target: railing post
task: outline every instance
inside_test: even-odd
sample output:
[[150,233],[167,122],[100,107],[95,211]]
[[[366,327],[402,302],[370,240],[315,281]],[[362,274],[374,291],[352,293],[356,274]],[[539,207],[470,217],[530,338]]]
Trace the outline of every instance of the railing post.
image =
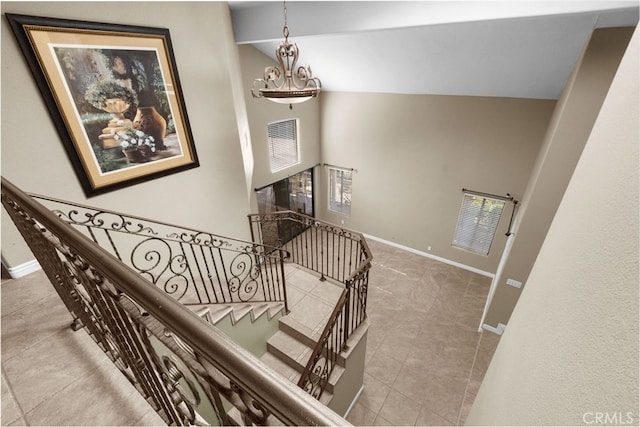
[[253,243],[257,243],[255,239],[254,230],[253,226],[252,215],[250,214],[248,215],[247,215],[249,223],[250,230],[251,236],[251,240]]
[[285,313],[289,314],[286,286],[285,278],[284,261],[285,256],[286,252],[284,250],[280,249],[280,262],[281,282],[281,286],[283,290],[283,296],[285,307]]
[[346,303],[344,307],[344,326],[341,339],[342,341],[342,349],[343,351],[347,349],[347,340],[349,335],[351,331],[349,330],[350,326],[350,320],[351,312],[350,308],[352,303],[352,282],[347,280],[346,287],[347,295],[346,299]]

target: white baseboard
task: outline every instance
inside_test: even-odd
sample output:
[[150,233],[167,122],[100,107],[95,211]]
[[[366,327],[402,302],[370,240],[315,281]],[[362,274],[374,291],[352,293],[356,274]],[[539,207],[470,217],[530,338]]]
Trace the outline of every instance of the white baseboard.
[[364,389],[364,385],[362,385],[348,408],[343,416],[343,418],[346,418],[349,414],[356,402],[362,393]]
[[450,265],[488,277],[493,278],[496,274],[485,271],[463,264],[444,258],[433,255],[429,253],[425,252],[412,248],[393,242],[389,241],[367,234],[362,234],[367,238],[376,241],[425,257]]
[[41,267],[37,260],[33,260],[22,264],[15,267],[5,267],[12,278],[17,279],[25,276],[31,273],[41,270]]
[[493,327],[485,323],[485,324],[482,325],[482,329],[494,333],[498,335],[502,335],[506,327],[506,325],[501,323],[498,323],[497,327]]

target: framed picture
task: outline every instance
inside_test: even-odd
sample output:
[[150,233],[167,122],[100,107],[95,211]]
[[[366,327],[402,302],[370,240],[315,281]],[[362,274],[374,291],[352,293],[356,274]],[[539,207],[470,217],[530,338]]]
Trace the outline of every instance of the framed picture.
[[91,196],[199,166],[182,93],[168,29],[69,20],[10,14],[5,14],[26,59],[86,195]]

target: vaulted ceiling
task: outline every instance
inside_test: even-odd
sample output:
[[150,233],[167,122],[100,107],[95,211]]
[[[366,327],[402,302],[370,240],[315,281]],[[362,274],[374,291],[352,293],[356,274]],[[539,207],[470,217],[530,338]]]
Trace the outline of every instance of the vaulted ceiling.
[[[323,90],[334,91],[487,96],[545,99],[558,99],[573,67],[592,31],[597,28],[635,26],[638,22],[639,1],[425,1],[291,1],[286,3],[290,40],[298,44],[301,54],[299,65],[310,65],[315,76],[321,78]],[[251,44],[275,60],[275,50],[283,38],[282,31],[284,23],[283,2],[260,1],[253,2],[231,1],[230,5],[236,42],[240,44]]]

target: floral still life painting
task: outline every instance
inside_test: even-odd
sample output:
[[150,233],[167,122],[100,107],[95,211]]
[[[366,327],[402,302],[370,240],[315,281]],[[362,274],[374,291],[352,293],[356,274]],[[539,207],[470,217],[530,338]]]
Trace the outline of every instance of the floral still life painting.
[[181,91],[168,30],[148,27],[133,27],[114,24],[105,24],[6,14],[25,56],[86,194],[89,196],[199,166]]

